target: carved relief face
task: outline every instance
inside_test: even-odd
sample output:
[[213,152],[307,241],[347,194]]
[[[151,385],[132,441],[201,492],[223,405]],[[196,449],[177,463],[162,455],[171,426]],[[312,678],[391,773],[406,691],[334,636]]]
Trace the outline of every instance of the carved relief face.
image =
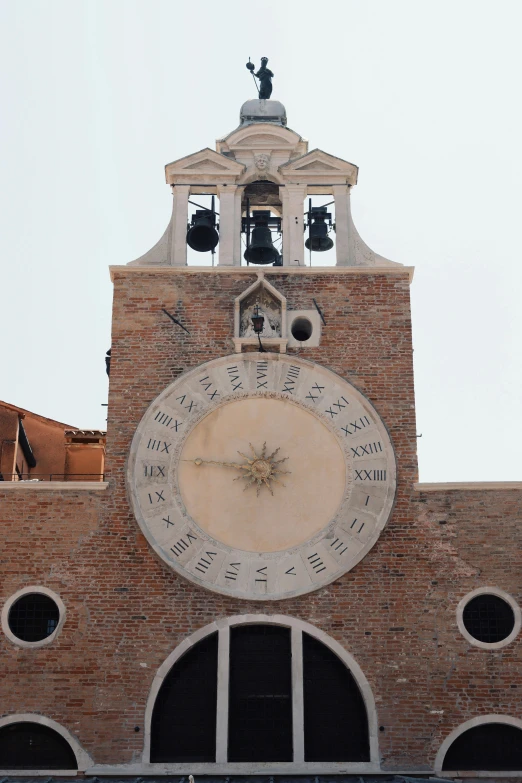
[[260,171],[266,171],[269,166],[270,158],[269,154],[262,153],[254,156],[256,168]]

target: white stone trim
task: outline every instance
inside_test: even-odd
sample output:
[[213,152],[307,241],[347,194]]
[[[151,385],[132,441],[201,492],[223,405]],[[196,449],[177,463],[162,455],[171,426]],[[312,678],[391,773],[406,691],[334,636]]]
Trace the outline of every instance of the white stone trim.
[[93,765],[93,761],[91,757],[82,747],[76,737],[61,725],[52,719],[35,713],[20,713],[13,714],[0,718],[0,728],[11,724],[27,722],[40,724],[52,729],[66,740],[70,746],[76,758],[78,770],[23,770],[21,769],[11,770],[0,769],[0,775],[18,776],[19,777],[76,775],[79,772],[83,772]]
[[[164,774],[184,772],[211,773],[235,773],[254,774],[258,772],[287,772],[293,774],[315,772],[355,772],[359,773],[379,771],[378,726],[376,706],[371,688],[364,674],[355,659],[336,641],[323,631],[312,625],[295,617],[283,615],[245,614],[221,619],[203,627],[187,638],[171,653],[159,668],[153,681],[147,702],[144,719],[144,744],[142,762],[138,771],[153,774]],[[291,629],[292,641],[292,663],[294,754],[294,762],[227,763],[227,729],[219,724],[228,723],[228,710],[224,714],[219,710],[228,704],[228,643],[225,652],[220,651],[221,643],[225,636],[229,638],[228,630],[235,625],[254,624],[282,625]],[[198,641],[219,630],[218,665],[218,698],[216,744],[217,763],[195,764],[187,763],[167,764],[150,762],[151,725],[154,705],[163,681],[175,663]],[[368,720],[370,761],[355,763],[339,762],[325,763],[304,761],[304,736],[302,690],[302,658],[294,646],[298,637],[302,645],[302,632],[306,632],[326,645],[347,667],[357,683],[365,705]],[[300,677],[300,689],[295,690],[296,679]],[[97,767],[95,771],[102,773],[103,767]],[[122,772],[126,767],[122,765],[117,769]]]
[[4,490],[13,491],[83,491],[103,491],[109,488],[109,482],[67,481],[2,481],[0,484],[0,495]]
[[[299,310],[287,311],[287,325],[288,347],[301,348],[318,347],[320,344],[322,321],[319,312],[315,310]],[[303,342],[297,340],[293,335],[291,330],[294,322],[300,318],[306,319],[310,322],[312,329],[309,339]]]
[[[11,642],[17,647],[27,649],[35,649],[52,643],[60,633],[66,618],[66,609],[65,605],[59,596],[53,591],[43,586],[28,586],[21,589],[12,595],[5,601],[1,614],[1,626],[4,633]],[[15,636],[9,627],[8,619],[10,610],[14,603],[24,595],[35,593],[43,594],[47,596],[55,602],[59,611],[59,619],[56,629],[46,638],[39,641],[31,642],[22,640]]]
[[414,491],[421,492],[458,491],[464,491],[468,490],[475,491],[480,491],[489,490],[493,491],[512,490],[522,490],[522,481],[499,481],[497,482],[453,482],[431,483],[418,483],[414,484]]
[[[476,726],[491,723],[499,723],[514,726],[522,730],[522,720],[510,716],[494,714],[490,714],[473,718],[461,724],[448,735],[442,743],[436,756],[434,764],[434,772],[441,773],[444,760],[446,754],[453,742],[462,734],[466,731]],[[444,770],[444,776],[450,777],[457,776],[486,777],[508,777],[517,776],[521,773],[511,772],[506,772],[500,773],[496,771],[464,771],[460,772],[454,771]]]
[[[499,588],[488,586],[483,586],[475,589],[464,596],[459,603],[456,610],[457,624],[460,632],[469,643],[484,650],[497,650],[502,648],[509,644],[513,641],[520,631],[522,620],[522,616],[520,608],[512,596]],[[504,600],[512,608],[514,615],[514,626],[512,632],[504,640],[494,643],[488,643],[477,640],[468,632],[464,625],[463,616],[464,610],[469,601],[479,595],[483,595],[488,594],[494,595]]]

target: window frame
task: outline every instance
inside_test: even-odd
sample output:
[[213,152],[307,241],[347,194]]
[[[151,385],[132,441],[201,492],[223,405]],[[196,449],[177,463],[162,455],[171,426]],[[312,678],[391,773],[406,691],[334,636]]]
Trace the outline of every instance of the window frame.
[[[446,737],[438,750],[434,764],[434,773],[441,774],[445,777],[463,776],[475,778],[489,771],[480,771],[477,775],[477,771],[471,770],[459,771],[443,770],[444,759],[449,749],[455,740],[462,734],[470,729],[484,724],[493,723],[509,725],[522,730],[522,720],[510,716],[494,713],[473,718],[461,724],[448,735]],[[495,771],[494,769],[488,777],[493,777],[498,778],[503,777],[520,776],[520,771]]]
[[[232,626],[250,624],[268,624],[279,625],[289,628],[291,632],[292,670],[293,762],[270,762],[270,770],[290,773],[309,772],[350,772],[359,773],[379,771],[378,724],[375,701],[369,684],[357,662],[339,643],[319,629],[297,618],[281,615],[252,614],[234,616],[214,622],[202,628],[181,642],[158,669],[150,690],[145,713],[144,747],[142,761],[142,771],[182,773],[239,773],[266,772],[267,762],[231,762],[227,761],[228,741],[230,630]],[[218,689],[216,719],[216,762],[150,763],[150,756],[152,715],[156,698],[165,678],[175,663],[193,646],[202,639],[218,630]],[[370,762],[304,762],[304,716],[302,635],[304,631],[327,646],[348,668],[360,690],[367,713],[370,756]]]
[[[488,586],[483,586],[475,589],[464,596],[459,603],[456,610],[456,615],[458,628],[463,637],[472,645],[484,650],[498,650],[508,645],[516,638],[520,631],[522,622],[522,617],[520,608],[512,596],[499,588]],[[514,627],[510,634],[504,639],[498,642],[489,643],[480,641],[471,635],[465,626],[463,617],[465,608],[470,601],[480,595],[493,595],[505,601],[512,609],[514,616]]]
[[[65,605],[58,594],[44,586],[38,585],[34,585],[25,587],[17,591],[6,600],[2,609],[1,618],[1,626],[4,633],[10,642],[20,648],[31,649],[39,648],[54,642],[61,631],[66,619],[66,609]],[[59,613],[59,617],[57,625],[53,632],[48,636],[38,641],[25,641],[16,636],[12,631],[9,625],[9,614],[12,607],[21,597],[30,594],[41,594],[46,596],[52,600],[57,605]]]

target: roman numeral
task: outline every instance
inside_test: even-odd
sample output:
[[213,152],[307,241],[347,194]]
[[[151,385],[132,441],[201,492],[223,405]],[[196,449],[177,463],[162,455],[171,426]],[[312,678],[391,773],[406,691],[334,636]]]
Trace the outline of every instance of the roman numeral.
[[195,567],[195,570],[199,571],[200,573],[205,574],[208,569],[212,563],[213,559],[217,556],[217,552],[207,551],[204,556],[202,556]]
[[242,383],[237,366],[226,367],[232,387],[233,393],[238,389],[243,389]]
[[365,506],[367,506],[370,498],[370,496],[367,496],[365,504]]
[[383,450],[380,442],[372,442],[374,443],[369,443],[355,447],[350,447],[352,452],[353,456],[357,457],[361,457],[365,455],[370,455],[376,453],[382,452]]
[[257,384],[257,388],[267,388],[268,366],[268,362],[264,361],[258,361],[257,364],[257,378],[256,376]]
[[186,536],[186,538],[181,538],[170,548],[176,557],[179,557],[186,550],[191,546],[192,542],[197,540],[197,537],[189,532]]
[[[362,523],[361,523],[359,528],[355,531],[359,534],[362,530],[365,524],[364,522]],[[358,521],[356,517],[352,523],[350,527],[352,530]]]
[[[166,477],[165,470],[166,470],[165,466],[153,465],[144,465],[144,469],[145,477],[151,477],[149,478],[158,477]],[[156,473],[153,472],[156,471]]]
[[355,480],[366,481],[364,480],[375,481],[386,481],[386,470],[355,470]]
[[282,391],[287,393],[293,394],[295,387],[296,382],[300,372],[300,368],[292,365],[290,365],[287,374]]
[[170,521],[170,516],[169,514],[166,518],[162,518],[162,522],[163,520],[166,524],[167,528],[171,526],[174,526],[174,523]]
[[371,423],[367,416],[364,416],[354,422],[350,422],[346,427],[341,427],[342,431],[344,431],[345,435],[353,435],[357,430],[361,430],[366,427],[371,425]]
[[296,576],[295,566],[292,566],[292,567],[284,573],[287,575],[291,575]]
[[255,581],[256,583],[260,582],[265,583],[267,583],[267,566],[265,566],[259,569],[256,569],[256,574],[260,574],[261,578],[256,578]]
[[232,581],[236,581],[239,571],[241,564],[240,562],[236,563],[229,563],[228,569],[225,573],[225,579]]
[[154,418],[158,423],[175,430],[177,432],[182,423],[177,420],[174,420],[174,423],[171,428],[170,425],[174,418],[165,413],[159,411]]
[[[306,399],[310,399],[315,403],[317,399],[318,399],[320,395],[322,390],[326,387],[322,387],[315,383],[312,388],[306,396]],[[315,391],[315,396],[314,394]]]
[[315,553],[307,558],[312,566],[316,574],[323,572],[322,571],[326,570],[326,567],[318,554]]
[[160,440],[150,439],[147,445],[147,449],[152,449],[150,450],[158,451],[161,453],[169,453],[169,449],[172,444],[168,444]]
[[156,491],[152,493],[148,493],[148,496],[150,504],[158,503],[163,501],[164,503],[165,499],[165,498],[163,494],[164,490],[163,490],[159,492]]
[[188,405],[184,405],[185,400],[187,396],[188,395],[184,394],[177,398],[176,397],[176,401],[180,401],[180,405],[188,409],[189,413],[193,410],[192,409],[195,405],[194,401],[189,401]]
[[340,555],[342,555],[347,551],[348,547],[348,546],[343,543],[339,538],[337,538],[329,545],[334,548],[335,551],[339,552]]
[[217,390],[211,391],[208,390],[212,388],[213,384],[209,377],[210,376],[206,376],[199,380],[210,399],[213,400],[215,396],[219,396],[219,392]]
[[[330,414],[331,418],[338,414],[342,409],[346,407],[350,403],[343,398],[345,397],[341,397],[338,401],[332,404],[330,408],[325,411],[326,413]],[[334,408],[338,408],[338,410],[333,410]],[[343,400],[344,404],[340,401]]]

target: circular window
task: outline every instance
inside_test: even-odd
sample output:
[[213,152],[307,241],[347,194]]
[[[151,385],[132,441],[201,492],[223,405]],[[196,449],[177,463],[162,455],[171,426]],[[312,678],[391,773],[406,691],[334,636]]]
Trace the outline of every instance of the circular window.
[[477,646],[490,649],[508,644],[516,635],[520,628],[520,610],[511,597],[499,590],[492,588],[487,588],[472,592],[459,603],[458,618],[459,628],[465,637]]
[[292,336],[299,342],[305,342],[311,337],[313,329],[312,324],[307,318],[303,317],[298,317],[292,322],[291,329]]
[[53,640],[59,627],[63,624],[65,613],[65,608],[59,597],[45,588],[26,588],[13,595],[6,603],[2,612],[2,628],[11,641],[22,646],[40,646]]

